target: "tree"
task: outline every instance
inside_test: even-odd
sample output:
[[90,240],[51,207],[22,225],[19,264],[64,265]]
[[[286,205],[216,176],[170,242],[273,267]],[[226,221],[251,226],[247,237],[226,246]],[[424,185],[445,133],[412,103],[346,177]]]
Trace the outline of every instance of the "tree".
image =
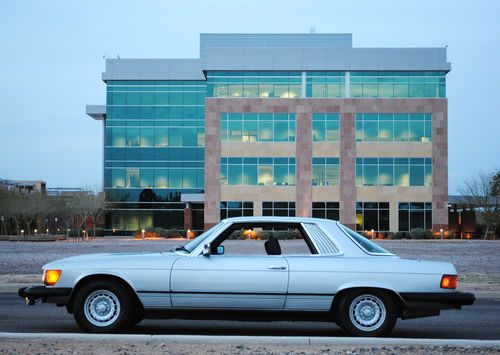
[[471,177],[458,186],[458,191],[469,204],[473,206],[478,216],[485,224],[484,239],[488,237],[491,227],[500,222],[500,197],[498,193],[499,186],[498,186],[500,177],[499,176],[500,172],[488,173],[480,172],[477,176]]

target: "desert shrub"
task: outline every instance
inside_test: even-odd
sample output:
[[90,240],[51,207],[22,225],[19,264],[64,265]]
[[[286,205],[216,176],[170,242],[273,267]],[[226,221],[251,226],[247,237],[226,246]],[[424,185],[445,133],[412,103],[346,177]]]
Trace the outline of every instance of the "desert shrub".
[[432,230],[428,229],[425,232],[424,239],[432,239],[434,238],[434,234]]
[[410,239],[424,239],[426,235],[426,231],[424,229],[420,228],[412,228],[409,233]]

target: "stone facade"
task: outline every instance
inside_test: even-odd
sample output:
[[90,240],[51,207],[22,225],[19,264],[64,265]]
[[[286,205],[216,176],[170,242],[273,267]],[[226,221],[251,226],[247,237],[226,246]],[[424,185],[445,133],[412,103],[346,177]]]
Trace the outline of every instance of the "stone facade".
[[[433,202],[433,227],[435,231],[448,226],[447,193],[447,99],[349,99],[282,99],[206,98],[205,195],[205,229],[220,221],[219,205],[221,200],[245,201],[254,201],[254,215],[260,215],[262,210],[260,201],[296,201],[296,215],[306,217],[311,216],[311,206],[313,201],[338,201],[340,205],[340,221],[351,228],[355,226],[355,211],[356,201],[390,202],[390,212],[391,230],[397,230],[397,202]],[[355,160],[357,156],[369,157],[414,156],[432,157],[433,187],[355,187]],[[433,121],[432,143],[355,143],[355,116],[357,112],[370,113],[432,113]],[[258,142],[233,143],[220,141],[220,112],[268,112],[272,113],[283,112],[296,113],[297,130],[296,143]],[[296,156],[296,187],[258,186],[220,186],[220,156],[270,156],[279,157]],[[340,156],[340,185],[329,187],[312,187],[312,156]],[[312,142],[312,116],[313,112],[340,112],[340,142],[328,143]]]

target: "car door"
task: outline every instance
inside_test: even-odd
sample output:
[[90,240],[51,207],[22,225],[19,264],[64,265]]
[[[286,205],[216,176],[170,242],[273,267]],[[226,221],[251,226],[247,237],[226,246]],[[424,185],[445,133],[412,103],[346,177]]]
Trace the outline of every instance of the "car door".
[[195,257],[179,258],[172,267],[171,282],[171,298],[173,307],[186,308],[214,308],[237,309],[283,309],[288,285],[288,265],[286,259],[280,255],[215,255],[205,256],[201,255]]

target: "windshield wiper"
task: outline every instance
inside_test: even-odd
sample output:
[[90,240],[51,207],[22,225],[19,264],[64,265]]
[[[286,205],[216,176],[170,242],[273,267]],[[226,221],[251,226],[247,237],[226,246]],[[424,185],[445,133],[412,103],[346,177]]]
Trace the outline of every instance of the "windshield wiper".
[[183,246],[177,246],[171,249],[169,250],[173,252],[178,251],[185,251],[189,253],[191,252],[186,248]]

